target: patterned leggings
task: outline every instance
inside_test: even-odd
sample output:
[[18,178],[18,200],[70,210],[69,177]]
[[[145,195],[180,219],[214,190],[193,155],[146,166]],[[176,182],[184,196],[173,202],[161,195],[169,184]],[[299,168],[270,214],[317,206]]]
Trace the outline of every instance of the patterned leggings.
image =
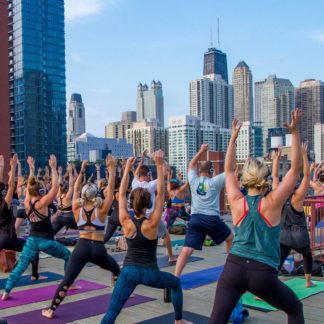
[[114,289],[109,308],[101,322],[101,324],[109,324],[114,323],[121,310],[135,289],[137,285],[142,284],[150,287],[163,289],[164,288],[171,288],[171,297],[175,312],[175,320],[182,320],[183,297],[180,279],[169,273],[160,271],[158,267],[153,268],[131,265],[124,267],[121,274],[118,278],[118,280]]
[[32,260],[33,260],[37,257],[39,252],[42,251],[52,256],[59,258],[64,259],[65,263],[65,269],[69,258],[70,252],[66,247],[59,243],[54,240],[46,239],[38,237],[28,237],[28,238],[24,246],[18,263],[11,273],[6,283],[5,291],[8,293],[11,291],[18,281],[23,273],[27,268]]

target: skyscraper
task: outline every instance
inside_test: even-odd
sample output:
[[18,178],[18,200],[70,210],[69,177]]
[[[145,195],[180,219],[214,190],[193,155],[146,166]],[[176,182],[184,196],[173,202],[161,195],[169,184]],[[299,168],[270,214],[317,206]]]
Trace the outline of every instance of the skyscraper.
[[212,74],[195,80],[191,81],[189,86],[190,96],[190,115],[198,117],[204,121],[212,123],[224,128],[230,128],[233,117],[233,87],[227,84],[225,80],[221,78],[221,76],[216,74]]
[[254,120],[253,113],[253,87],[252,74],[250,68],[244,61],[240,61],[235,68],[233,74],[232,82],[233,86],[234,102],[234,115],[241,121],[248,121],[252,122]]
[[135,121],[136,123],[136,112],[134,111],[125,111],[127,112],[122,112],[122,119],[121,121],[113,122],[108,123],[105,127],[105,136],[106,138],[125,139],[126,137],[126,132],[127,130],[132,128],[134,123]]
[[260,86],[261,119],[263,123],[263,131],[264,153],[268,152],[269,147],[267,146],[268,130],[269,128],[273,128],[282,127],[283,123],[287,121],[289,122],[291,118],[290,117],[291,112],[294,108],[295,104],[294,97],[294,88],[290,80],[286,79],[277,78],[276,75],[270,75]]
[[255,122],[262,122],[261,117],[261,93],[262,87],[265,82],[266,81],[258,81],[254,83],[254,117],[253,117]]
[[48,162],[49,155],[53,153],[57,156],[58,165],[66,165],[66,117],[65,66],[64,4],[64,0],[35,0],[31,1],[23,0],[8,0],[9,15],[9,66],[10,110],[13,114],[14,126],[14,133],[11,139],[11,148],[17,152],[23,168],[26,168],[26,160],[29,154],[35,158],[37,166],[45,166]]
[[212,74],[217,74],[221,76],[223,80],[225,80],[228,84],[228,77],[227,60],[226,53],[222,52],[222,51],[215,48],[209,48],[207,52],[204,53],[204,63],[203,74],[204,76]]
[[136,111],[125,111],[123,112],[122,113],[122,119],[121,119],[122,121],[135,122],[136,120],[137,115]]
[[163,96],[162,85],[160,81],[155,82],[154,79],[151,83],[150,90],[146,84],[143,85],[140,83],[137,88],[137,121],[148,120],[156,120],[159,127],[164,127],[164,100]]
[[82,100],[81,94],[77,94],[75,93],[71,95],[71,98],[68,109],[68,142],[74,141],[73,140],[73,139],[79,136],[84,133],[85,133],[86,130],[85,125],[85,108],[83,103]]
[[304,141],[308,140],[309,149],[314,152],[315,149],[314,144],[314,127],[316,123],[324,124],[324,83],[318,80],[310,79],[311,80],[306,80],[300,83],[299,87],[296,90],[296,107],[300,108],[302,109],[301,128],[301,139]]

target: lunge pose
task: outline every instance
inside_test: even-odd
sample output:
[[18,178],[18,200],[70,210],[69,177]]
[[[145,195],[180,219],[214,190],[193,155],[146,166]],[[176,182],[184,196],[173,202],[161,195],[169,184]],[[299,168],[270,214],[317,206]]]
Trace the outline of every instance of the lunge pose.
[[31,227],[30,234],[25,245],[24,246],[18,263],[11,273],[6,283],[5,291],[1,299],[5,300],[9,298],[9,294],[18,281],[23,272],[26,270],[30,262],[37,258],[38,253],[42,251],[55,257],[64,259],[66,265],[70,255],[70,252],[65,247],[54,240],[54,233],[48,214],[48,207],[53,201],[58,191],[58,177],[56,167],[56,157],[52,154],[49,161],[52,174],[52,186],[49,192],[46,195],[46,190],[43,184],[35,179],[34,175],[34,161],[30,156],[27,162],[29,163],[31,177],[30,175],[28,182],[27,193],[25,201],[25,206],[28,218],[31,223]]
[[203,144],[200,150],[191,161],[189,165],[188,177],[192,196],[191,209],[191,216],[189,221],[183,249],[182,249],[176,265],[175,274],[179,278],[185,266],[190,255],[196,250],[201,250],[205,239],[207,235],[211,237],[216,244],[220,244],[225,241],[227,250],[229,250],[232,242],[233,236],[229,228],[220,217],[219,197],[225,183],[225,173],[213,176],[214,172],[211,161],[202,162],[199,168],[199,176],[196,171],[196,167],[199,160],[208,149],[208,144]]
[[42,315],[49,318],[53,317],[55,311],[64,299],[69,288],[77,277],[87,262],[91,262],[113,273],[113,281],[116,281],[120,273],[120,269],[117,263],[107,252],[104,246],[103,239],[105,220],[108,211],[111,206],[113,198],[113,191],[115,179],[116,165],[116,161],[113,156],[109,155],[106,160],[106,165],[109,171],[109,180],[107,189],[105,193],[105,199],[103,200],[97,196],[97,187],[92,183],[85,184],[82,189],[80,199],[81,184],[87,161],[83,161],[80,173],[76,181],[73,197],[73,214],[78,227],[80,231],[80,238],[71,256],[66,270],[64,279],[60,284],[53,298],[50,308],[42,311]]
[[278,279],[278,269],[280,262],[280,248],[279,243],[280,221],[282,208],[294,187],[299,175],[300,147],[298,129],[301,113],[301,109],[296,109],[292,114],[292,122],[287,126],[292,136],[292,154],[291,167],[284,179],[277,188],[264,197],[267,187],[267,177],[269,173],[267,165],[258,159],[248,159],[243,168],[242,177],[243,185],[249,190],[245,198],[238,188],[235,173],[236,162],[235,157],[236,140],[240,129],[238,120],[234,119],[232,126],[232,134],[227,151],[225,164],[226,184],[227,195],[232,214],[235,233],[234,241],[226,261],[224,269],[217,286],[213,310],[209,323],[218,324],[223,324],[227,323],[234,307],[244,292],[249,291],[275,307],[287,313],[289,324],[304,324],[303,309],[302,304],[291,290]]
[[151,196],[148,190],[140,187],[132,191],[130,198],[133,209],[136,216],[132,217],[128,214],[126,194],[129,180],[129,173],[135,161],[135,158],[129,158],[126,165],[119,192],[119,216],[126,238],[128,246],[128,250],[124,262],[123,270],[117,281],[108,310],[101,323],[106,324],[114,323],[122,308],[135,289],[137,285],[141,284],[152,287],[159,288],[172,288],[172,301],[175,311],[175,323],[188,323],[182,319],[182,291],[179,279],[169,273],[160,271],[158,267],[156,255],[158,228],[161,218],[164,201],[164,155],[162,151],[159,151],[154,154],[154,159],[157,169],[158,176],[157,183],[157,193],[153,211],[150,217],[146,218],[146,212],[150,205],[151,200]]

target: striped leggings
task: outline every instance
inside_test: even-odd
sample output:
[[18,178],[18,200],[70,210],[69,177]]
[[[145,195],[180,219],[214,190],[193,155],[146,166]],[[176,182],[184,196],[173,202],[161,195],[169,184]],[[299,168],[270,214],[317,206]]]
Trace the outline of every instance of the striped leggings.
[[42,251],[52,256],[59,258],[64,259],[65,263],[64,268],[66,268],[69,257],[71,253],[66,247],[59,243],[54,240],[46,239],[38,237],[28,237],[28,238],[24,246],[18,263],[11,273],[6,283],[5,291],[8,293],[11,291],[18,281],[23,273],[28,267],[31,261],[35,259],[40,251]]

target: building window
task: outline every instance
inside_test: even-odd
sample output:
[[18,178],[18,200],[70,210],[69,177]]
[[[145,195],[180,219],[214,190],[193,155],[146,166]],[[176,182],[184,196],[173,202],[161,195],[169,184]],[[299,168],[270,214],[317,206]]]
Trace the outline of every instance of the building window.
[[79,108],[79,118],[82,118],[82,110],[83,109]]

